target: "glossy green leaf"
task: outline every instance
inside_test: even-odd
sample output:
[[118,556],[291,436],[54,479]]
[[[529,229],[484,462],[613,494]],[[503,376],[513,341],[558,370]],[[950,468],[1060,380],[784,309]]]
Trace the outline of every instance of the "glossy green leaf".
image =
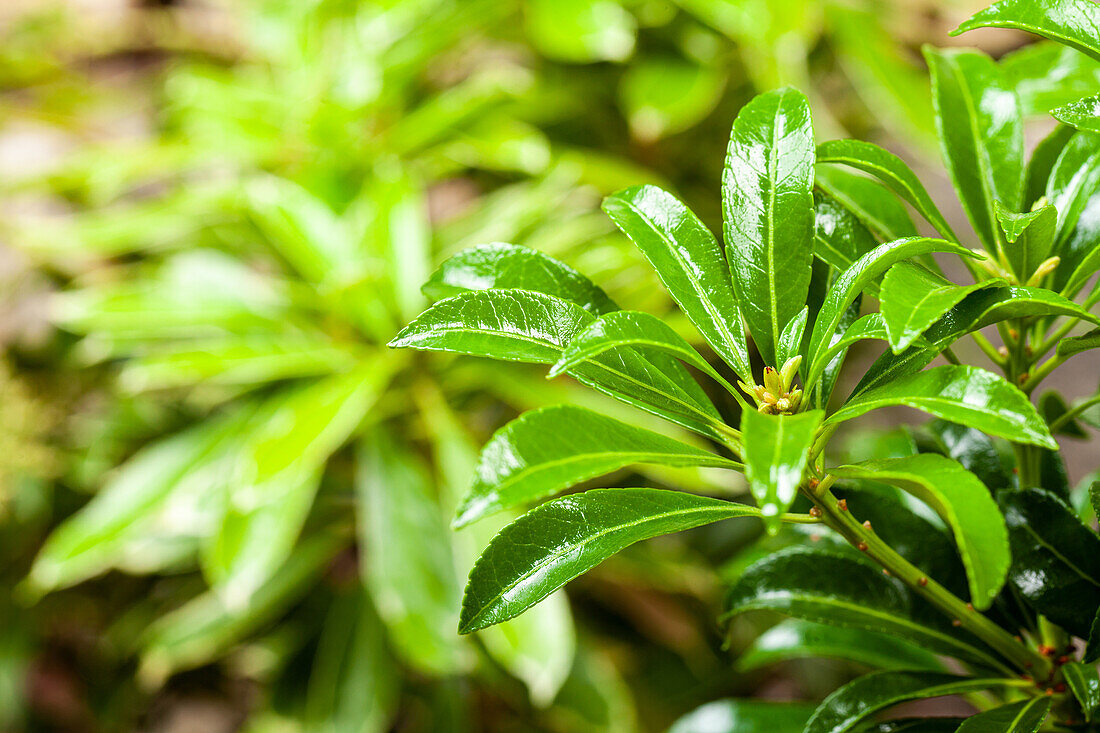
[[1100,676],[1095,665],[1084,664],[1077,662],[1070,662],[1062,667],[1062,673],[1070,689],[1080,706],[1086,721],[1092,721],[1100,707]]
[[[918,444],[922,452],[935,451],[956,461],[966,469],[978,477],[992,492],[1012,485],[1012,465],[998,449],[993,440],[984,433],[973,428],[943,420],[934,420],[925,424],[918,436]],[[927,436],[931,445],[921,442],[921,436]]]
[[1036,733],[1046,717],[1051,706],[1050,698],[1038,697],[1006,705],[983,712],[968,718],[958,729],[958,733]]
[[994,202],[998,201],[1012,211],[1020,210],[1024,180],[1024,158],[1022,124],[1018,98],[1014,90],[1006,84],[1002,73],[991,58],[980,52],[956,49],[942,50],[925,47],[924,52],[931,74],[938,132],[944,159],[961,202],[979,238],[989,252],[1000,252],[1000,238],[994,211]]
[[552,368],[548,376],[553,377],[573,369],[578,365],[595,358],[611,349],[624,346],[659,351],[679,359],[728,386],[728,382],[718,374],[688,342],[660,318],[641,311],[615,311],[601,317],[575,335],[563,352],[561,358]]
[[951,459],[936,454],[926,453],[913,456],[869,461],[860,464],[830,468],[830,473],[842,477],[867,479],[887,483],[905,490],[935,510],[952,531],[968,576],[971,600],[976,608],[986,610],[999,593],[1004,583],[1011,560],[1005,524],[989,491],[976,476]]
[[955,242],[957,238],[917,177],[903,161],[892,153],[872,143],[851,139],[827,141],[818,146],[816,157],[818,163],[835,163],[847,165],[874,176],[902,199],[910,204],[944,237]]
[[881,313],[870,313],[859,318],[855,321],[837,337],[833,339],[822,357],[827,362],[859,341],[873,339],[887,341],[889,337],[885,322]]
[[752,378],[741,312],[721,248],[713,235],[686,206],[670,194],[655,186],[641,186],[624,190],[605,199],[603,209],[622,231],[629,236],[658,273],[672,297],[716,352],[744,379]]
[[1100,657],[1100,608],[1099,606],[1092,622],[1087,638],[1086,648],[1083,657],[1083,662],[1089,664],[1094,664]]
[[999,62],[1011,86],[1015,87],[1020,98],[1025,119],[1038,117],[1045,120],[1052,110],[1093,94],[1100,83],[1100,62],[1082,54],[1074,49],[1055,42],[1038,40],[1000,57]]
[[814,657],[841,659],[880,669],[942,670],[943,666],[934,654],[888,635],[871,631],[841,628],[800,620],[786,620],[773,627],[756,638],[752,643],[737,659],[737,670],[745,672],[787,660]]
[[[861,257],[880,244],[862,222],[844,205],[820,189],[814,189],[815,215],[814,253],[816,257],[840,271],[845,270]],[[873,294],[877,292],[877,285],[870,283],[867,290]]]
[[675,466],[711,466],[736,468],[739,464],[648,430],[627,424],[580,407],[563,405],[531,411],[509,423],[492,437],[482,450],[473,484],[456,509],[454,526],[460,527],[499,510],[537,500],[592,478],[637,463],[651,463]]
[[781,703],[750,700],[738,700],[729,699],[710,702],[683,716],[673,724],[667,733],[802,733],[804,725],[813,711],[813,706],[800,703]]
[[1079,520],[1070,507],[1049,491],[1033,488],[1000,491],[998,499],[1008,527],[1013,558],[1009,579],[1036,610],[1075,635],[1084,636],[1088,634],[1100,603],[1100,538]]
[[1060,341],[1057,347],[1057,355],[1064,357],[1068,357],[1082,352],[1100,347],[1100,329],[1094,329],[1081,336],[1068,338]]
[[1051,115],[1056,119],[1079,130],[1091,132],[1100,133],[1100,95],[1092,95],[1075,101],[1058,108],[1051,110]]
[[515,289],[535,291],[570,301],[597,315],[617,310],[618,306],[603,291],[586,277],[567,265],[536,250],[512,244],[490,243],[465,249],[444,262],[423,286],[424,293],[434,300],[440,300],[469,291],[497,289]]
[[1018,214],[1007,210],[999,202],[995,202],[995,213],[1005,240],[1005,254],[1018,282],[1026,282],[1041,264],[1051,255],[1056,231],[1057,219],[1057,212],[1051,204],[1022,214]]
[[1019,685],[1021,681],[993,678],[968,677],[932,672],[883,671],[860,677],[837,690],[824,700],[807,723],[804,733],[841,733],[851,730],[878,711],[906,701],[980,691],[1007,685]]
[[734,517],[760,517],[760,511],[752,507],[674,491],[636,488],[592,490],[552,501],[537,507],[501,531],[488,546],[471,571],[463,601],[459,627],[460,633],[469,633],[516,616],[571,580],[628,546],[642,540]]
[[462,592],[443,515],[437,507],[430,480],[416,460],[401,445],[378,429],[365,435],[358,448],[355,484],[360,513],[357,519],[361,555],[360,568],[363,584],[372,596],[396,654],[415,668],[429,674],[453,674],[467,669],[473,660],[464,641],[452,633]]
[[791,358],[799,353],[805,334],[809,311],[807,306],[790,320],[784,327],[777,345],[777,364],[781,366]]
[[1061,255],[1081,216],[1100,183],[1100,134],[1089,132],[1077,132],[1070,139],[1061,152],[1047,182],[1046,192],[1047,202],[1056,207],[1058,214],[1058,232],[1053,254]]
[[241,446],[235,473],[227,489],[227,509],[216,535],[203,547],[202,568],[207,578],[225,597],[229,607],[246,606],[250,595],[258,590],[284,562],[292,550],[311,507],[325,462],[344,444],[388,383],[397,361],[384,362],[370,362],[346,374],[335,376],[273,399],[273,403],[263,411],[265,419],[261,425],[249,433]]
[[[456,352],[507,360],[554,364],[575,334],[596,320],[593,315],[574,303],[536,292],[515,290],[470,291],[438,302],[411,323],[391,342],[391,346]],[[579,381],[641,408],[707,435],[713,432],[711,425],[719,419],[717,412],[692,378],[677,362],[670,362],[680,370],[658,369],[632,350],[616,349],[570,371]]]
[[598,61],[623,61],[633,52],[637,22],[616,0],[533,0],[526,9],[525,17],[527,34],[536,48],[549,57],[571,63],[586,63]]
[[964,718],[946,717],[937,717],[933,718],[920,717],[916,718],[906,718],[891,720],[863,729],[860,733],[956,733],[959,725],[963,722]]
[[1038,143],[1033,151],[1026,167],[1025,180],[1025,194],[1022,207],[1029,209],[1046,193],[1047,182],[1058,158],[1069,141],[1075,133],[1074,129],[1065,125],[1059,125]]
[[845,312],[863,290],[896,263],[917,256],[934,252],[948,252],[969,256],[969,250],[944,240],[916,237],[882,244],[862,256],[835,279],[816,319],[808,347],[807,385],[813,385],[826,364],[825,354]]
[[775,366],[776,347],[781,329],[805,304],[810,280],[814,219],[812,194],[814,155],[813,131],[807,98],[792,88],[785,88],[759,95],[742,108],[734,122],[727,154],[722,186],[724,227],[729,265],[738,302],[751,334],[766,364]]
[[179,608],[157,619],[143,634],[141,640],[142,649],[138,677],[151,687],[159,686],[173,672],[194,668],[210,662],[229,651],[233,644],[277,618],[315,583],[324,568],[348,540],[333,533],[322,533],[305,540],[287,559],[286,564],[252,595],[246,608],[233,610],[227,608],[221,595],[210,591],[194,598]]
[[955,284],[922,266],[907,262],[901,262],[890,268],[883,279],[880,292],[880,308],[892,350],[897,354],[905,350],[949,310],[974,291],[1004,284],[997,280],[989,280],[965,286]]
[[824,421],[826,426],[848,420],[880,407],[902,405],[921,410],[940,418],[974,427],[990,435],[1055,450],[1058,446],[1050,435],[1045,423],[1025,395],[1016,387],[995,374],[975,367],[948,365],[909,375],[858,394]]
[[951,35],[957,35],[976,28],[987,27],[1011,28],[1030,32],[1067,45],[1100,60],[1100,42],[1096,31],[1100,24],[1100,10],[1090,0],[1000,0],[962,23]]
[[[812,388],[814,403],[816,407],[823,408],[828,406],[837,382],[847,353],[847,347],[835,348],[846,340],[845,336],[851,337],[849,330],[853,328],[858,320],[862,305],[863,296],[859,295],[844,312],[830,341],[830,346],[824,358],[826,365],[822,371],[820,379]],[[835,353],[835,356],[829,357],[829,353]]]
[[1071,408],[1060,392],[1052,389],[1042,393],[1037,402],[1037,408],[1047,424],[1053,426],[1056,421],[1060,422],[1060,426],[1056,429],[1052,428],[1052,434],[1084,439],[1088,438],[1088,434],[1076,418],[1071,417],[1067,420],[1062,420]]
[[781,514],[786,511],[795,498],[807,463],[809,450],[824,414],[818,410],[791,415],[768,415],[749,409],[742,412],[741,425],[745,471],[753,495],[760,509],[769,533],[774,534],[779,528]]
[[[1073,266],[1069,277],[1065,279],[1060,294],[1068,298],[1073,298],[1084,288],[1100,268],[1100,239],[1097,239],[1088,251],[1084,252],[1074,267],[1075,253],[1063,251],[1066,255],[1066,266]],[[1079,225],[1066,249],[1072,248],[1078,238],[1086,232],[1082,231],[1089,226],[1079,226],[1085,222],[1079,220]]]
[[818,167],[815,177],[815,185],[846,207],[870,231],[881,240],[889,241],[914,236],[918,233],[905,206],[891,190],[873,178],[841,168]]
[[903,639],[929,651],[968,660],[995,669],[1003,667],[1002,663],[975,638],[952,626],[940,613],[915,597],[900,583],[883,575],[880,569],[849,553],[797,546],[770,555],[750,566],[731,590],[727,599],[727,616],[755,610],[770,610],[800,619],[848,628],[874,631]]
[[725,83],[724,75],[719,67],[700,64],[677,57],[650,56],[631,65],[620,81],[618,97],[633,136],[642,142],[651,143],[663,137],[689,129],[707,116],[718,102]]

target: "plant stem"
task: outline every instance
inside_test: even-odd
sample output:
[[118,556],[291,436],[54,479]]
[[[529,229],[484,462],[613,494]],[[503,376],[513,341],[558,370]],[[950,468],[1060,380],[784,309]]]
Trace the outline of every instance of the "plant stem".
[[1031,372],[1026,380],[1021,387],[1025,394],[1030,394],[1049,374],[1066,361],[1067,357],[1055,355]]
[[1050,661],[1021,642],[910,563],[877,536],[873,530],[858,522],[847,509],[842,507],[830,489],[836,478],[830,475],[808,494],[822,513],[823,522],[838,533],[914,591],[929,601],[939,610],[980,639],[1022,670],[1027,670],[1037,679],[1047,679],[1052,669]]
[[1096,395],[1073,407],[1061,416],[1050,423],[1049,427],[1051,434],[1071,420],[1075,418],[1093,405],[1100,404],[1100,395]]
[[1043,356],[1077,326],[1080,320],[1076,318],[1068,318],[1059,328],[1041,342],[1033,351],[1034,358],[1037,360]]

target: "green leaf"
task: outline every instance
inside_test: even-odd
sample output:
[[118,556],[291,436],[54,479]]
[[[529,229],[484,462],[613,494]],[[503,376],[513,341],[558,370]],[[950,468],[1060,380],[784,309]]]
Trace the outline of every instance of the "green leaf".
[[[1040,413],[1048,425],[1053,425],[1057,421],[1064,417],[1071,408],[1061,393],[1053,389],[1043,392],[1039,397],[1037,406]],[[1079,439],[1088,439],[1088,434],[1076,418],[1072,417],[1066,421],[1056,430],[1052,428],[1052,435],[1063,435]]]
[[915,597],[898,581],[884,576],[878,568],[851,554],[797,546],[770,555],[750,566],[731,590],[727,599],[727,617],[754,610],[770,610],[796,618],[848,628],[872,631],[900,638],[932,652],[960,658],[994,669],[1004,668],[1003,664],[975,638],[953,627],[939,612]]
[[727,699],[710,702],[683,716],[673,724],[667,733],[802,733],[803,727],[813,711],[813,706],[800,703],[783,703]]
[[1100,329],[1094,329],[1081,336],[1068,338],[1059,341],[1057,348],[1057,354],[1062,357],[1069,357],[1085,351],[1100,347]]
[[861,733],[956,733],[959,725],[965,720],[964,718],[946,717],[925,718],[909,718],[886,721],[872,727],[864,729]]
[[829,469],[830,473],[842,477],[867,479],[887,483],[903,489],[934,509],[952,531],[968,576],[971,600],[976,608],[986,610],[999,593],[1004,583],[1011,560],[1005,524],[988,490],[976,476],[951,459],[936,454],[927,453],[906,457],[877,460]]
[[247,606],[249,596],[270,579],[291,552],[313,502],[322,470],[332,453],[345,443],[389,382],[396,360],[369,362],[346,374],[334,376],[286,394],[277,395],[261,413],[265,420],[248,434],[239,450],[236,471],[226,491],[228,507],[216,534],[203,549],[202,568],[207,579],[224,595],[230,608]]
[[1099,606],[1092,622],[1087,638],[1087,644],[1083,658],[1083,662],[1089,664],[1095,663],[1100,656],[1100,608]]
[[960,245],[937,239],[916,237],[885,243],[866,253],[835,279],[816,319],[807,351],[809,364],[806,385],[813,386],[826,364],[825,354],[845,312],[858,295],[892,266],[900,261],[932,252],[948,252],[969,256],[970,252]]
[[901,159],[888,151],[872,143],[849,139],[828,141],[818,146],[816,155],[817,163],[834,163],[847,165],[874,176],[898,196],[911,205],[944,237],[954,241],[958,239],[917,177]]
[[358,445],[355,484],[359,507],[358,528],[362,582],[374,600],[395,653],[414,668],[430,674],[453,674],[466,670],[473,661],[465,642],[450,631],[456,624],[461,588],[444,518],[433,495],[431,480],[414,456],[379,428],[368,433]]
[[944,159],[961,202],[979,238],[989,252],[1001,250],[993,203],[998,201],[1012,211],[1019,210],[1023,191],[1024,159],[1022,124],[1019,101],[1014,90],[1006,84],[1002,73],[993,60],[982,52],[955,49],[941,50],[926,46],[923,51],[931,73],[937,127]]
[[819,410],[790,415],[768,415],[749,409],[743,411],[741,425],[745,471],[753,495],[762,514],[768,532],[774,535],[778,530],[781,516],[794,500],[806,466],[809,451],[824,414]]
[[891,267],[882,280],[880,295],[880,308],[893,352],[897,355],[907,348],[947,312],[974,291],[1002,285],[1004,281],[990,280],[965,286],[957,285],[922,266],[907,262],[901,262]]
[[[470,291],[438,302],[411,323],[389,344],[393,346],[457,352],[506,360],[554,364],[572,338],[596,319],[593,315],[574,303],[536,292],[515,290]],[[680,370],[659,369],[632,350],[621,348],[601,355],[569,372],[581,382],[634,405],[708,436],[713,434],[712,424],[719,421],[718,413],[688,373],[677,362],[669,362]]]
[[311,729],[331,733],[341,730],[355,730],[364,733],[384,733],[391,725],[398,701],[400,669],[386,645],[385,630],[367,594],[357,587],[354,592],[336,598],[326,616],[320,637],[306,695],[305,716]]
[[991,435],[1054,450],[1058,448],[1042,419],[1024,394],[1016,387],[995,374],[975,367],[948,365],[909,375],[858,394],[825,420],[825,426],[833,425],[881,407],[902,405],[921,410],[940,418],[973,427]]
[[141,640],[142,649],[138,678],[150,687],[158,687],[174,672],[202,666],[229,651],[232,645],[251,633],[278,618],[289,606],[309,589],[339,550],[346,546],[346,538],[333,533],[320,533],[306,540],[288,557],[285,565],[251,596],[247,608],[230,611],[219,593],[209,591],[192,599],[181,607],[157,619],[143,634]]
[[942,670],[943,666],[934,654],[888,635],[866,630],[839,628],[802,620],[786,620],[773,627],[756,638],[753,642],[737,659],[737,671],[745,672],[788,660],[815,657],[847,660],[875,668],[915,670]]
[[[880,244],[857,217],[846,207],[828,194],[816,188],[814,192],[815,214],[814,253],[817,258],[840,271],[845,270],[861,257]],[[873,294],[877,293],[877,285],[869,284],[867,290]]]
[[759,95],[741,109],[733,125],[726,159],[722,188],[725,238],[734,291],[751,334],[766,364],[776,366],[775,354],[781,328],[804,307],[810,280],[814,218],[812,193],[814,154],[813,132],[808,102],[801,93],[789,87]]
[[1062,667],[1062,673],[1070,689],[1080,705],[1085,718],[1086,722],[1092,721],[1097,711],[1100,707],[1100,676],[1095,665],[1084,664],[1077,662],[1069,662]]
[[1037,733],[1047,715],[1051,705],[1050,698],[1038,697],[1006,705],[983,712],[966,719],[958,729],[958,733]]
[[1100,62],[1062,44],[1041,40],[1005,54],[998,62],[1002,68],[1010,85],[1016,89],[1021,101],[1025,119],[1037,117],[1046,118],[1052,110],[1094,93],[1100,83]]
[[1065,125],[1058,125],[1054,130],[1037,144],[1031,155],[1026,168],[1025,194],[1023,202],[1024,208],[1029,208],[1045,195],[1047,182],[1058,158],[1071,138],[1076,133],[1074,129]]
[[[922,452],[935,451],[956,461],[966,469],[974,474],[991,490],[1009,487],[1013,482],[1010,462],[998,450],[997,446],[990,437],[973,428],[942,420],[933,420],[922,426],[922,431],[918,436],[918,443]],[[932,445],[923,444],[921,437],[927,437]]]
[[1061,152],[1048,179],[1045,193],[1048,203],[1056,207],[1058,214],[1058,233],[1053,253],[1061,255],[1071,238],[1081,216],[1100,183],[1100,134],[1088,132],[1077,132],[1070,139]]
[[876,712],[906,701],[980,691],[1003,686],[1019,686],[1021,681],[995,678],[966,677],[933,672],[883,671],[860,677],[837,690],[824,700],[807,723],[804,733],[841,733],[851,730]]
[[777,363],[780,367],[799,352],[804,338],[808,317],[809,310],[808,305],[790,320],[784,327],[777,345]]
[[526,30],[531,41],[538,50],[552,58],[570,63],[588,63],[598,61],[622,61],[630,56],[634,48],[637,21],[616,0],[533,0],[526,9]]
[[633,136],[644,143],[651,143],[663,137],[689,129],[706,117],[718,102],[725,84],[725,77],[720,67],[703,65],[677,57],[649,56],[632,65],[623,75],[619,84],[619,99]]
[[743,380],[750,380],[752,376],[741,313],[722,251],[713,235],[686,206],[670,194],[654,186],[639,186],[616,193],[604,200],[603,209],[614,222],[639,248],[655,269],[673,298],[707,341]]
[[1082,131],[1100,133],[1100,95],[1093,95],[1075,101],[1055,109],[1051,110],[1051,115],[1063,123]]
[[516,616],[543,599],[553,591],[635,542],[734,517],[761,517],[759,510],[752,507],[679,492],[639,488],[594,490],[558,499],[539,506],[502,530],[492,541],[472,569],[463,600],[458,632],[469,633]]
[[603,291],[586,277],[567,265],[536,250],[512,244],[492,243],[468,248],[446,260],[431,276],[421,290],[433,300],[440,300],[469,291],[497,289],[515,289],[535,291],[573,302],[596,315],[618,310],[618,306]]
[[674,466],[709,466],[737,468],[739,464],[648,430],[630,425],[580,407],[561,405],[528,412],[509,423],[492,437],[482,450],[473,484],[456,509],[454,527],[461,527],[499,510],[537,500],[592,478],[637,463],[650,463]]
[[[1074,298],[1100,268],[1100,238],[1090,245],[1092,246],[1083,255],[1073,268],[1060,292],[1065,298]],[[1087,228],[1082,218],[1067,248],[1071,249],[1078,239],[1084,235]],[[1067,255],[1064,262],[1068,266],[1073,266],[1074,253],[1063,251]]]
[[569,371],[584,362],[589,361],[611,349],[623,346],[659,351],[679,359],[708,375],[732,391],[732,386],[682,337],[666,323],[657,317],[647,313],[636,311],[615,311],[601,317],[575,335],[563,352],[561,358],[550,370],[548,377],[553,377]]
[[871,313],[860,317],[841,333],[834,337],[822,358],[827,362],[833,359],[854,344],[862,340],[874,339],[887,341],[889,337],[882,313]]
[[1019,214],[1006,210],[999,202],[995,202],[995,212],[1005,239],[1005,252],[1007,261],[1019,282],[1026,282],[1042,263],[1051,255],[1057,224],[1057,212],[1054,206],[1047,205],[1023,214]]
[[1100,25],[1100,11],[1095,4],[1086,0],[1001,0],[971,17],[949,34],[954,36],[979,27],[1011,28],[1033,33],[1069,46],[1100,60],[1100,43],[1096,30]]
[[862,174],[838,168],[818,167],[815,177],[815,185],[849,209],[859,221],[879,239],[888,241],[914,236],[918,233],[907,210],[894,193],[876,180]]
[[999,492],[997,497],[1008,527],[1013,558],[1009,579],[1035,609],[1071,633],[1082,637],[1088,634],[1100,603],[1100,538],[1079,520],[1070,507],[1049,491],[1031,488],[1017,490],[1007,489]]

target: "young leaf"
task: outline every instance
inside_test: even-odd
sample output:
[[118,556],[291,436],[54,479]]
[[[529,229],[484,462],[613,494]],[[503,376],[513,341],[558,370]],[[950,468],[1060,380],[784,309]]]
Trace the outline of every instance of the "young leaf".
[[1100,538],[1079,520],[1070,507],[1053,494],[1043,489],[1003,489],[997,496],[1008,527],[1013,560],[1009,575],[1010,580],[1035,609],[1074,635],[1084,636],[1088,634],[1100,603]]
[[819,410],[790,415],[767,415],[750,409],[743,411],[741,425],[746,476],[769,533],[773,534],[778,531],[781,516],[795,499],[808,459],[808,453],[824,414]]
[[821,167],[816,170],[815,185],[842,204],[869,230],[881,240],[890,241],[914,236],[918,234],[907,209],[894,193],[876,180],[862,174],[838,168]]
[[1087,333],[1077,337],[1067,338],[1060,341],[1057,347],[1057,353],[1059,356],[1066,357],[1072,356],[1082,352],[1100,347],[1100,329],[1093,329]]
[[1027,282],[1030,277],[1051,254],[1057,225],[1057,212],[1054,206],[1047,205],[1023,214],[1017,214],[1006,209],[997,201],[995,205],[996,216],[1005,240],[1005,255],[1019,283]]
[[777,363],[780,367],[791,358],[799,353],[805,332],[809,311],[807,306],[789,321],[784,327],[777,346]]
[[1005,523],[988,490],[977,477],[951,459],[936,454],[926,453],[907,457],[877,460],[829,469],[831,473],[840,477],[861,478],[890,484],[903,489],[934,509],[952,531],[968,576],[971,600],[977,609],[987,609],[1002,589],[1011,560]]
[[785,620],[758,636],[738,658],[736,664],[738,671],[745,672],[787,660],[819,657],[847,660],[875,668],[942,671],[943,665],[932,653],[888,635],[866,630],[839,628],[813,622],[797,620]]
[[946,239],[959,241],[917,177],[903,161],[892,153],[872,143],[848,139],[828,141],[818,146],[816,156],[818,163],[834,163],[847,165],[876,177],[898,196],[911,205]]
[[897,355],[907,348],[946,313],[972,292],[986,288],[1004,285],[1001,280],[989,280],[965,286],[957,285],[921,266],[907,262],[900,262],[889,269],[882,281],[880,296],[880,309],[893,352]]
[[1085,132],[1077,132],[1070,139],[1060,153],[1048,180],[1045,193],[1048,203],[1054,206],[1058,213],[1058,232],[1053,253],[1061,255],[1074,230],[1100,183],[1100,134]]
[[642,540],[734,517],[761,516],[759,510],[752,507],[679,492],[653,489],[631,488],[594,490],[548,502],[532,510],[501,531],[488,546],[471,571],[463,600],[459,633],[469,633],[516,616],[571,580],[628,546]]
[[918,409],[941,418],[973,427],[991,435],[1054,450],[1058,448],[1044,422],[1026,396],[1016,387],[995,374],[975,367],[948,365],[902,377],[858,394],[825,420],[826,427],[886,406],[902,405]]
[[1048,179],[1062,151],[1075,133],[1074,128],[1064,125],[1058,125],[1053,131],[1039,142],[1033,151],[1026,167],[1025,179],[1025,195],[1023,201],[1023,208],[1029,209],[1045,194]]
[[958,733],[1037,733],[1047,715],[1051,705],[1050,698],[1038,697],[995,708],[968,718],[958,729]]
[[1093,95],[1075,101],[1050,111],[1053,117],[1065,124],[1082,131],[1100,133],[1100,95]]
[[727,617],[754,610],[770,610],[800,619],[844,627],[879,632],[900,638],[933,652],[967,660],[989,668],[999,669],[1005,666],[976,639],[955,628],[935,610],[918,602],[901,584],[884,576],[878,569],[850,554],[798,546],[769,555],[749,567],[731,590],[727,599]]
[[[815,211],[814,256],[839,271],[845,270],[866,253],[877,247],[879,243],[862,222],[844,205],[820,189],[814,190]],[[870,284],[867,291],[873,294],[877,293],[877,286]]]
[[729,264],[738,302],[755,342],[766,364],[776,366],[775,354],[781,328],[805,305],[809,285],[814,221],[812,193],[814,154],[813,131],[807,98],[792,88],[785,88],[757,96],[740,110],[732,129],[723,177],[724,226]]
[[686,206],[670,194],[657,187],[647,185],[627,189],[606,198],[602,208],[615,223],[639,248],[655,269],[673,298],[707,341],[744,381],[752,378],[741,312],[734,294],[728,267],[716,238]]
[[824,700],[807,723],[804,733],[843,733],[851,730],[876,712],[905,701],[986,690],[1007,685],[1018,686],[1021,681],[1014,679],[968,677],[932,672],[883,671],[860,677],[835,691]]
[[625,346],[656,350],[677,358],[707,374],[732,391],[732,387],[714,368],[710,366],[688,342],[662,320],[650,314],[637,311],[617,311],[602,316],[574,336],[558,361],[552,368],[548,376],[553,377],[570,370],[582,363],[591,360],[610,349]]
[[806,721],[813,712],[813,706],[800,703],[783,703],[728,699],[710,702],[683,716],[673,724],[667,733],[802,733]]
[[635,463],[651,463],[674,466],[713,466],[735,469],[739,464],[648,430],[630,425],[580,407],[563,405],[528,412],[499,430],[482,449],[473,483],[456,510],[454,526],[461,527],[499,510],[537,500],[584,481]]
[[506,243],[491,243],[468,248],[446,260],[422,287],[424,294],[434,300],[440,300],[469,291],[497,289],[515,289],[535,291],[573,302],[594,314],[599,315],[617,310],[618,306],[597,286],[586,277],[569,266],[534,249]]
[[1100,25],[1100,8],[1088,0],[1001,0],[974,15],[949,34],[954,36],[979,27],[1011,28],[1030,32],[1067,45],[1100,60],[1100,40],[1097,36],[1097,29]]
[[1020,210],[1024,179],[1022,122],[1017,94],[1005,82],[1002,73],[993,60],[981,52],[955,49],[941,50],[925,46],[924,52],[931,74],[937,126],[944,159],[963,206],[981,241],[989,252],[1000,252],[1000,241],[994,211],[994,202],[999,201],[1012,211]]
[[1070,662],[1062,667],[1062,673],[1070,689],[1080,705],[1086,722],[1092,721],[1100,707],[1100,676],[1095,665],[1085,664],[1077,662]]
[[859,294],[871,283],[897,262],[917,256],[934,252],[949,252],[967,256],[971,254],[965,247],[944,240],[917,237],[885,243],[865,254],[835,279],[816,319],[809,343],[807,354],[809,363],[806,384],[812,386],[826,365],[825,354],[847,309]]
[[[413,321],[391,342],[390,346],[457,352],[506,360],[554,364],[575,334],[596,320],[593,315],[574,303],[536,292],[516,290],[490,290],[468,292],[438,302]],[[713,434],[712,424],[720,419],[716,410],[682,366],[669,359],[674,369],[659,369],[632,350],[620,348],[597,357],[569,372],[579,381],[641,408],[708,436]]]

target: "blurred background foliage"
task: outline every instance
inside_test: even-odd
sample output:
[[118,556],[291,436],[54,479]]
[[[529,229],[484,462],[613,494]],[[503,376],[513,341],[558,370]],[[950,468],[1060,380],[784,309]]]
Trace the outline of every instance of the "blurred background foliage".
[[[810,95],[820,136],[872,138],[919,165],[935,156],[929,90],[919,51],[983,3],[867,0],[163,0],[8,1],[0,12],[0,510],[0,730],[300,731],[658,730],[698,704],[724,695],[813,698],[853,671],[839,662],[732,663],[756,630],[740,622],[729,638],[713,621],[721,586],[764,549],[793,537],[760,539],[752,528],[729,523],[633,548],[520,619],[467,639],[455,635],[461,581],[496,525],[451,532],[447,524],[485,438],[521,410],[562,401],[590,404],[638,423],[649,418],[524,366],[393,352],[383,346],[425,303],[419,287],[442,259],[466,246],[497,241],[525,244],[563,260],[601,284],[624,308],[672,312],[651,270],[597,208],[602,195],[638,182],[672,187],[717,231],[718,185],[730,121],[755,91],[793,83]],[[1080,55],[1002,32],[976,37],[1013,69],[1028,109],[1037,115],[1096,88],[1100,70]],[[621,472],[623,485],[671,485],[720,495],[744,489],[713,484],[705,470]]]

